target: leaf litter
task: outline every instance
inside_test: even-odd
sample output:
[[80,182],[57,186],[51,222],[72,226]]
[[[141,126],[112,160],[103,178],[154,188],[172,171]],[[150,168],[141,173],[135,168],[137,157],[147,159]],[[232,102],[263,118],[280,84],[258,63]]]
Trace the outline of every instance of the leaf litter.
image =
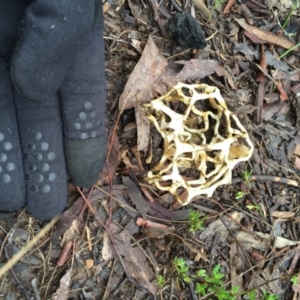
[[[263,299],[264,293],[276,295],[281,299],[291,299],[299,295],[299,283],[290,284],[291,277],[298,275],[297,264],[299,260],[299,207],[300,133],[300,90],[298,48],[282,57],[285,51],[298,43],[297,10],[292,10],[292,1],[247,1],[241,6],[233,1],[195,1],[195,6],[186,6],[184,11],[196,19],[204,31],[208,46],[204,49],[185,49],[174,40],[169,30],[169,18],[178,11],[178,1],[148,2],[115,2],[105,6],[105,29],[107,86],[108,90],[109,152],[105,167],[93,192],[82,190],[83,196],[70,185],[69,206],[51,233],[43,236],[23,259],[1,278],[2,294],[13,299],[19,299],[23,289],[43,299],[118,299],[122,298],[137,299],[170,298],[200,299],[195,287],[198,281],[193,270],[206,270],[208,275],[219,263],[224,286],[239,287],[240,296],[246,299],[253,289],[257,299]],[[219,187],[211,197],[200,196],[184,208],[174,202],[174,197],[150,184],[146,180],[147,171],[159,161],[163,152],[162,140],[144,116],[142,105],[164,94],[178,82],[208,84],[219,88],[230,110],[237,114],[255,146],[251,161],[234,167],[232,184]],[[43,224],[31,218],[23,211],[16,215],[3,213],[0,228],[2,251],[2,265],[42,228]],[[184,259],[191,281],[187,284],[174,269],[175,256]],[[189,231],[189,215],[192,210],[198,211],[204,227],[193,234]],[[72,245],[63,257],[63,264],[56,265],[69,241]],[[159,274],[166,282],[161,288],[158,284]],[[192,169],[184,175],[193,176]],[[221,14],[229,2],[225,14]],[[152,159],[146,162],[151,153]]]

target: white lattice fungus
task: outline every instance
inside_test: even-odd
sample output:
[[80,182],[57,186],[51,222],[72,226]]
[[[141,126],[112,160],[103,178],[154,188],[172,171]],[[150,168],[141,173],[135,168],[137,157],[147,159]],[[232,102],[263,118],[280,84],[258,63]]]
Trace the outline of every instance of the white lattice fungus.
[[166,94],[144,105],[144,109],[148,118],[155,126],[163,138],[164,142],[164,153],[159,163],[148,172],[148,180],[150,184],[155,184],[159,190],[168,191],[183,205],[188,204],[195,196],[202,195],[210,197],[218,186],[231,183],[232,175],[231,171],[237,163],[248,160],[251,156],[253,151],[253,145],[245,129],[233,112],[229,111],[225,102],[220,93],[219,89],[205,84],[187,84],[179,83]]

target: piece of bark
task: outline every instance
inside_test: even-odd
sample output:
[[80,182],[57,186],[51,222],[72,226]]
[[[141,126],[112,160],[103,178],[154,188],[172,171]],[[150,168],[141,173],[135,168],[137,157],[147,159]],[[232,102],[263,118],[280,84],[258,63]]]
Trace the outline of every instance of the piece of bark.
[[129,177],[125,177],[124,175],[123,180],[124,185],[128,188],[128,193],[131,199],[135,205],[137,210],[139,211],[143,218],[146,218],[147,216],[147,212],[150,208],[148,204],[143,197],[140,190],[134,181],[130,180]]

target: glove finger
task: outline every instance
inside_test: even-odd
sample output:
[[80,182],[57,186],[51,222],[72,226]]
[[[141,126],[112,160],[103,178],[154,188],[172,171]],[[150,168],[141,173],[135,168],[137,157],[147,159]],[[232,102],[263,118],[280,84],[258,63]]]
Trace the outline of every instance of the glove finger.
[[54,95],[47,103],[42,105],[28,100],[17,92],[15,94],[15,103],[19,125],[20,137],[22,144],[23,159],[25,174],[26,195],[28,211],[37,218],[44,219],[49,219],[61,213],[65,207],[67,198],[67,182],[62,140],[61,120],[58,97]]
[[105,131],[105,112],[106,102],[105,67],[103,37],[103,31],[102,26],[92,29],[84,39],[82,45],[78,50],[78,53],[59,91],[63,118],[64,140],[64,144],[68,174],[76,185],[84,187],[91,187],[96,181],[101,171],[106,154],[107,146]]
[[29,0],[12,0],[8,1],[0,1],[0,28],[1,26],[0,35],[0,55],[3,57],[10,57],[12,54],[16,44],[18,36],[19,31],[19,27],[25,10],[29,3]]
[[26,10],[23,24],[22,33],[18,42],[12,61],[12,76],[15,86],[23,96],[29,99],[37,101],[50,99],[57,91],[62,82],[67,70],[73,59],[74,55],[74,51],[82,37],[93,27],[95,6],[94,0],[54,0],[50,1],[46,0],[36,0]]
[[0,59],[0,210],[9,211],[13,211],[18,209],[25,205],[25,191],[23,167],[22,159],[18,129],[16,116],[13,101],[13,94],[10,79],[9,71],[3,59]]

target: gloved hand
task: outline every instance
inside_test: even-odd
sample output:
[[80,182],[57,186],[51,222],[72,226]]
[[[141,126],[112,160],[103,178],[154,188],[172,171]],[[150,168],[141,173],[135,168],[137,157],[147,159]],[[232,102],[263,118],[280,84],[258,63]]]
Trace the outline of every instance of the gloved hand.
[[103,31],[102,16],[102,0],[38,0],[34,1],[24,0],[0,1],[0,179],[0,210],[13,211],[27,204],[28,211],[37,218],[48,219],[62,212],[66,204],[67,196],[67,172],[77,186],[91,187],[99,176],[106,154],[105,116],[106,96],[105,88]]

